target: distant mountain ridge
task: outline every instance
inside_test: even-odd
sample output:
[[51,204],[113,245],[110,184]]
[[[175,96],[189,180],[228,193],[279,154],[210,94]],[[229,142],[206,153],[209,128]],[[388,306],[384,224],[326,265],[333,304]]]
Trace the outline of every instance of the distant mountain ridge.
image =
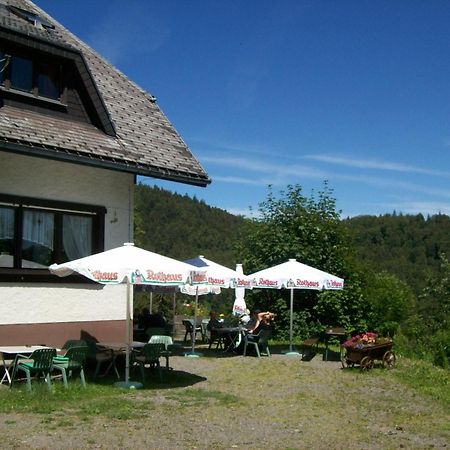
[[[214,261],[232,268],[239,260],[236,249],[242,227],[248,219],[231,214],[224,210],[210,206],[194,197],[184,196],[156,187],[140,184],[136,186],[135,201],[135,242],[142,247],[180,260],[188,259],[201,254]],[[393,213],[380,216],[360,216],[341,220],[347,230],[351,240],[350,245],[361,268],[378,272],[384,270],[395,275],[412,287],[417,294],[422,289],[428,276],[437,276],[439,269],[439,254],[443,252],[450,256],[450,217],[442,214],[434,215],[426,218],[420,214],[416,215],[405,215]]]
[[350,218],[343,221],[347,227],[352,240],[352,245],[356,252],[356,257],[361,263],[378,271],[384,270],[395,275],[409,285],[418,293],[424,286],[428,276],[435,276],[439,274],[439,255],[443,253],[450,257],[450,217],[441,213],[425,218],[422,214],[414,215],[405,215],[393,213],[380,216],[362,216]]

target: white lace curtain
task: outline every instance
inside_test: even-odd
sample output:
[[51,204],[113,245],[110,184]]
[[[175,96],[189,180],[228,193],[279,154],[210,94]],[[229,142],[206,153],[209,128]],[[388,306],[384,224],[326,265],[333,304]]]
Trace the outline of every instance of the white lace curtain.
[[92,248],[92,218],[90,217],[77,216],[73,215],[63,215],[63,246],[66,254],[69,260],[77,259],[91,254]]
[[[69,260],[77,259],[89,255],[92,250],[92,217],[88,217],[65,214],[63,218],[62,244],[66,255]],[[34,211],[25,211],[23,223],[23,239],[43,246],[53,251],[54,235],[55,226],[53,213]]]
[[9,239],[14,239],[14,210],[10,208],[0,208],[0,239],[4,240]]
[[[22,231],[22,242],[25,258],[22,262],[22,267],[39,267],[35,264],[40,264],[44,267],[53,261],[55,229],[55,212],[30,210],[23,210]],[[71,261],[92,254],[93,217],[80,215],[62,214],[62,245],[66,258]],[[5,207],[0,207],[0,267],[13,267],[13,262],[15,235],[15,212],[13,208]]]
[[31,243],[41,245],[49,249],[53,250],[54,230],[54,217],[53,213],[36,211],[24,211],[23,218],[22,239]]

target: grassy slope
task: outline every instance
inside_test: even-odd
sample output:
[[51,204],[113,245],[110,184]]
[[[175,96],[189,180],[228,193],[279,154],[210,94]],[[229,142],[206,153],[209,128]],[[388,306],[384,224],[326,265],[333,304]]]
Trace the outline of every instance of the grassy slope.
[[3,443],[9,448],[73,448],[73,441],[81,448],[232,448],[244,446],[251,448],[332,448],[337,449],[422,448],[450,446],[450,373],[401,358],[398,367],[391,371],[376,368],[368,373],[360,373],[359,369],[341,370],[339,362],[323,362],[319,355],[309,362],[277,354],[270,358],[219,357],[194,359],[181,357],[172,358],[173,372],[164,375],[164,384],[157,383],[155,376],[146,384],[146,389],[134,392],[117,390],[108,384],[96,385],[90,383],[87,392],[74,385],[65,393],[58,384],[52,396],[44,390],[37,390],[31,396],[19,389],[0,391],[0,430],[4,436]]

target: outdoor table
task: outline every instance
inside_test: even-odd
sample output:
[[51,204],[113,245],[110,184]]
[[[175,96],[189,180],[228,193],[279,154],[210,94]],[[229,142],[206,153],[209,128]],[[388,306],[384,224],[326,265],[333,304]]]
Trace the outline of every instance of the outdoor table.
[[115,351],[120,352],[126,351],[127,344],[128,346],[129,344],[130,348],[141,348],[146,344],[143,342],[137,341],[133,341],[128,344],[124,342],[100,342],[96,343],[96,345],[108,348]]
[[107,349],[112,350],[112,358],[111,362],[105,371],[104,375],[108,374],[111,369],[115,369],[114,370],[118,378],[120,378],[117,367],[116,362],[118,356],[126,352],[127,346],[128,345],[130,349],[136,348],[140,348],[144,347],[145,343],[137,341],[133,341],[128,344],[123,342],[97,342],[96,345]]
[[220,328],[216,328],[215,331],[218,335],[222,335],[222,337],[228,336],[228,344],[225,348],[224,346],[224,351],[231,351],[235,349],[238,345],[238,341],[241,336],[242,328],[240,327],[224,327]]
[[[4,373],[0,383],[1,385],[6,379],[10,385],[11,383],[11,377],[10,370],[15,362],[15,356],[19,354],[28,356],[32,354],[36,350],[40,349],[51,348],[46,346],[40,345],[22,345],[18,346],[0,346],[0,360],[4,368]],[[10,355],[14,355],[14,359],[5,359],[4,354]]]
[[347,338],[348,334],[343,327],[334,327],[327,329],[325,332],[325,361],[328,361],[328,351],[329,339],[332,337],[337,337],[341,343]]

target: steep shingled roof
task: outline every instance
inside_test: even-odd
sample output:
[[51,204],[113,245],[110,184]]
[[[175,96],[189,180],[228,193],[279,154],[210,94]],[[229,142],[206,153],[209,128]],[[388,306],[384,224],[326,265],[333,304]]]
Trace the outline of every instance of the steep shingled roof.
[[[153,96],[143,90],[89,47],[29,0],[0,0],[0,33],[14,33],[22,39],[39,42],[43,45],[50,45],[62,51],[82,53],[81,60],[86,66],[88,76],[92,78],[92,95],[98,97],[98,101],[106,112],[105,117],[109,120],[115,135],[108,135],[91,125],[43,115],[33,111],[0,105],[0,149],[22,152],[47,157],[100,166],[137,174],[203,186],[210,182],[208,175],[155,102]],[[54,25],[55,29],[47,30],[32,24],[12,13],[5,5],[14,6],[37,14]]]

